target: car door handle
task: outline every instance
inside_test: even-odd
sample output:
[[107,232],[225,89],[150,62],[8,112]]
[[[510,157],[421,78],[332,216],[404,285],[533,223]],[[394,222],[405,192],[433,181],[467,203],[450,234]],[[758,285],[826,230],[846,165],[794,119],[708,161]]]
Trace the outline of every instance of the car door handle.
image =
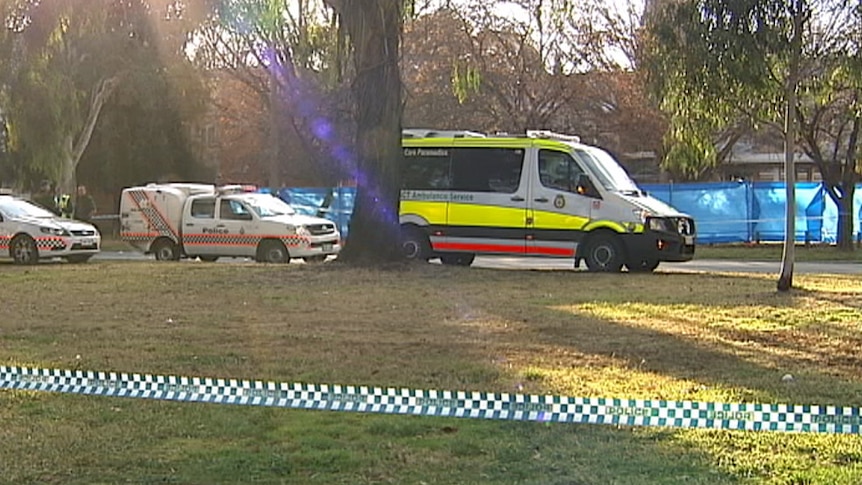
[[512,199],[510,200],[517,202],[521,202],[526,200],[523,197],[519,196],[514,196],[510,198]]
[[544,197],[540,197],[534,199],[535,202],[546,203],[550,200]]
[[219,228],[223,228],[226,226],[223,224],[219,224],[215,227]]

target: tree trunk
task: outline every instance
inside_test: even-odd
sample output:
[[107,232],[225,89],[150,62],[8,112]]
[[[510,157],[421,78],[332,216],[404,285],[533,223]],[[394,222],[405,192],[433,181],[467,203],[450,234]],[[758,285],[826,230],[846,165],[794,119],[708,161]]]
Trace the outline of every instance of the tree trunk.
[[79,162],[90,141],[103,106],[111,96],[118,85],[119,79],[115,77],[101,80],[94,89],[86,119],[76,139],[72,140],[74,135],[67,135],[64,143],[60,182],[58,187],[61,193],[73,195],[76,191],[76,170]]
[[838,207],[839,215],[837,229],[837,249],[844,251],[854,251],[853,216],[853,204],[855,193],[855,185],[851,183],[845,185],[842,189],[842,196],[839,202]]
[[777,290],[781,292],[789,291],[792,287],[795,258],[795,218],[796,214],[795,185],[796,181],[795,164],[795,151],[798,123],[796,111],[797,91],[802,46],[803,10],[803,1],[797,0],[793,4],[794,22],[791,43],[790,63],[788,67],[785,90],[785,152],[786,218],[784,244],[780,276],[777,285]]
[[60,161],[61,165],[60,180],[58,185],[58,189],[61,194],[68,194],[74,197],[76,185],[76,171],[78,160],[75,156],[73,145],[73,136],[67,135],[63,142],[63,149],[60,155],[61,159]]
[[401,134],[401,83],[399,65],[400,38],[402,23],[402,2],[387,0],[344,0],[340,5],[341,17],[352,43],[356,77],[353,88],[357,112],[357,129],[356,142],[357,170],[353,177],[358,187],[346,245],[339,259],[352,264],[377,264],[401,260],[399,245],[399,217]]
[[272,61],[273,65],[269,66],[269,90],[268,103],[270,118],[269,147],[267,169],[267,183],[270,188],[278,188],[282,186],[281,173],[281,149],[280,145],[282,125],[281,111],[281,107],[279,103],[282,98],[279,94],[279,84],[276,74],[276,69],[283,68],[277,64],[276,56],[272,56]]

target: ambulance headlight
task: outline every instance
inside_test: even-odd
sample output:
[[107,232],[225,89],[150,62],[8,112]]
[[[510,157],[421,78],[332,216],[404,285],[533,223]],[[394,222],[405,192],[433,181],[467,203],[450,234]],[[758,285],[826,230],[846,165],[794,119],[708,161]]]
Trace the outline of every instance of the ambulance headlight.
[[647,223],[649,230],[654,231],[664,231],[664,232],[668,231],[666,220],[662,218],[648,218]]
[[56,236],[66,236],[68,235],[67,231],[61,228],[45,227],[40,227],[40,232],[44,234],[48,234]]
[[306,226],[297,226],[296,229],[296,233],[297,235],[306,236],[311,236],[311,233]]

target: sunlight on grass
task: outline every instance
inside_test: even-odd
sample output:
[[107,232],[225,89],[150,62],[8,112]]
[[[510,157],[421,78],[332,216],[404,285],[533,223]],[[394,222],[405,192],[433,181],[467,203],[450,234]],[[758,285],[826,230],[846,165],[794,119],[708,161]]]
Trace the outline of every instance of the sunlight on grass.
[[862,470],[862,442],[857,437],[840,435],[810,435],[732,432],[693,431],[674,435],[673,441],[680,446],[691,447],[707,451],[721,467],[730,471],[740,478],[750,479],[761,478],[758,482],[781,484],[814,483],[823,484],[846,483],[858,483],[854,477]]
[[[517,272],[421,265],[390,271],[321,266],[134,262],[79,265],[2,266],[5,319],[0,320],[0,354],[5,365],[410,388],[695,401],[862,405],[862,302],[862,276],[796,276],[793,292],[777,294],[773,276],[729,274],[598,274],[558,271]],[[11,483],[219,482],[320,483],[695,483],[857,484],[862,476],[862,438],[764,433],[703,432],[693,430],[559,425],[367,415],[157,402],[0,391],[0,438],[7,443],[3,478]]]
[[539,383],[551,393],[576,397],[635,399],[685,400],[723,402],[734,402],[745,394],[735,390],[726,388],[708,387],[694,380],[680,379],[658,373],[629,368],[621,361],[607,366],[562,368],[558,366],[549,365],[544,367],[533,365],[520,370],[522,381],[528,383]]

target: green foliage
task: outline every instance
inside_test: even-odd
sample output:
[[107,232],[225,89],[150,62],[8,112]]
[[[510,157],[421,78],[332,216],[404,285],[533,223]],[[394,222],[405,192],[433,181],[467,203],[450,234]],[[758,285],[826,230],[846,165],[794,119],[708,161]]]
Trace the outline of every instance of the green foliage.
[[[76,142],[87,143],[86,130],[96,88],[107,79],[117,79],[120,87],[115,98],[104,109],[122,112],[133,105],[147,106],[146,115],[128,120],[128,124],[151,123],[162,128],[168,134],[140,147],[142,155],[152,151],[152,146],[169,139],[174,151],[181,145],[188,151],[186,140],[182,140],[183,124],[201,113],[206,97],[206,88],[199,74],[191,70],[183,51],[184,40],[190,30],[188,20],[172,10],[171,23],[159,14],[164,2],[141,0],[44,0],[39,2],[23,0],[15,3],[18,8],[5,16],[19,29],[15,34],[4,28],[0,39],[0,56],[13,66],[0,81],[5,87],[0,109],[9,125],[9,155],[5,161],[7,172],[23,186],[43,178],[60,181],[64,163]],[[85,159],[89,160],[89,180],[102,182],[101,175],[123,170],[125,161],[140,157],[125,156],[113,157],[84,150]],[[114,137],[119,151],[135,145],[143,130],[133,129],[121,140],[112,129],[124,123],[114,119],[114,123],[99,125],[94,136],[103,140]],[[143,114],[129,109],[127,116]],[[180,163],[191,163],[188,156]]]
[[645,64],[653,92],[660,100],[661,107],[669,117],[671,129],[666,141],[669,146],[665,165],[678,173],[698,175],[718,163],[716,143],[719,133],[733,127],[740,117],[747,118],[751,123],[780,121],[782,92],[789,43],[787,6],[783,1],[763,0],[692,0],[668,6],[651,24]]
[[478,69],[466,62],[461,62],[457,61],[453,63],[451,81],[452,91],[460,104],[462,104],[468,100],[471,94],[479,92],[481,83],[481,75]]
[[[810,121],[808,137],[802,136],[807,153],[820,146],[834,152],[846,153],[849,129],[845,128],[843,141],[830,134],[831,127],[848,125],[860,111],[858,94],[862,85],[862,64],[859,51],[850,39],[862,33],[862,12],[855,12],[849,3],[838,0],[802,0],[795,2],[772,0],[691,0],[668,6],[651,20],[645,61],[652,87],[670,121],[671,133],[667,138],[669,158],[664,161],[666,167],[690,174],[697,174],[722,160],[710,157],[709,140],[716,145],[720,134],[741,122],[757,125],[783,126],[786,85],[792,79],[798,81],[798,110],[801,119]],[[794,65],[791,58],[793,25],[795,17],[801,22],[802,58]],[[830,170],[820,168],[825,180],[830,184]]]
[[199,55],[207,59],[220,58],[220,63],[239,68],[263,64],[268,65],[276,63],[283,67],[295,68],[316,75],[316,80],[329,87],[340,79],[344,66],[338,21],[320,0],[308,0],[301,2],[289,3],[278,0],[216,0],[214,22],[204,28],[210,31],[228,34],[236,48],[226,56],[223,49],[225,40],[216,36],[217,41],[198,46]]

